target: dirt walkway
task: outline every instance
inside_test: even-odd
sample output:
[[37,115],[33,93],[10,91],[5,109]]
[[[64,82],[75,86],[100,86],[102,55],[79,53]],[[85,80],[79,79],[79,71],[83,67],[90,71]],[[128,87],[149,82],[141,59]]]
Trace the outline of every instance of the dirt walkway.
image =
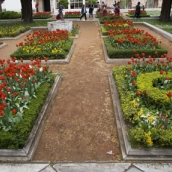
[[[80,25],[80,33],[79,38],[75,40],[76,46],[73,55],[69,64],[65,64],[51,65],[50,68],[54,73],[62,72],[64,77],[50,114],[48,118],[36,152],[33,158],[34,161],[49,161],[53,162],[62,161],[70,162],[101,161],[114,161],[120,159],[120,152],[112,104],[108,80],[108,76],[112,71],[113,67],[117,65],[121,65],[120,63],[110,64],[105,64],[101,42],[102,42],[98,31],[99,27],[97,22],[83,22],[78,21],[73,23]],[[0,50],[1,58],[9,58],[9,55],[17,48],[14,46],[25,38],[21,38],[20,40],[10,41],[3,41],[9,44]],[[172,55],[171,42],[168,41],[154,32],[146,28],[140,28],[149,32],[160,40],[165,47]],[[107,151],[112,151],[115,155],[108,155]]]

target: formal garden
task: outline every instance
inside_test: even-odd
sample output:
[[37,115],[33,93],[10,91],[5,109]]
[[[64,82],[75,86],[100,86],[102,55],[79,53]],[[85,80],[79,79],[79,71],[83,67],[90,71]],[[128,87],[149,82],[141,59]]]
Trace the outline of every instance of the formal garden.
[[[171,57],[167,55],[168,51],[162,45],[162,43],[149,33],[137,28],[134,23],[141,20],[134,20],[126,19],[120,16],[114,16],[110,11],[106,16],[102,16],[98,12],[96,16],[100,23],[100,29],[103,36],[102,40],[105,46],[109,59],[129,59],[127,65],[114,66],[112,73],[116,84],[125,121],[128,128],[128,133],[131,144],[133,148],[172,148],[172,90],[171,83],[172,73],[171,69],[172,65],[172,61]],[[48,60],[61,59],[65,59],[69,52],[75,39],[70,37],[79,34],[79,26],[75,25],[70,33],[66,30],[47,31],[47,29],[33,31],[25,35],[24,42],[16,42],[16,50],[11,55],[11,60],[0,60],[0,81],[1,87],[0,95],[1,99],[0,108],[0,149],[19,149],[23,148],[32,129],[35,121],[41,109],[57,74],[53,74],[49,69]],[[54,21],[51,19],[46,21],[38,20],[31,24],[23,24],[22,21],[8,22],[0,21],[0,37],[14,37],[29,30],[34,26],[47,26],[47,22]],[[171,33],[169,26],[171,27],[172,23],[163,24],[155,19],[148,20],[144,20],[145,21]],[[67,12],[64,18],[78,18],[81,14],[77,11],[75,12]],[[50,13],[34,14],[34,19],[42,19],[51,17]],[[25,60],[30,60],[30,63],[24,63]],[[128,12],[132,15],[132,11]]]

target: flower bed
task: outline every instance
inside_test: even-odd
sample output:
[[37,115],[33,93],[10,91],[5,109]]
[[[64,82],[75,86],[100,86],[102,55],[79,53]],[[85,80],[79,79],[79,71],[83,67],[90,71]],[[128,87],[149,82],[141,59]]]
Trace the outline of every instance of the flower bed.
[[17,25],[13,25],[7,24],[8,25],[4,24],[0,26],[0,37],[14,37],[21,34],[22,33],[23,33],[30,29],[29,27],[21,26],[23,25],[19,25],[15,24]]
[[33,19],[47,19],[51,17],[52,17],[52,16],[51,12],[36,12],[38,13],[33,13]]
[[124,117],[126,121],[126,125],[128,126],[130,140],[132,147],[165,147],[172,148],[172,123],[171,119],[172,115],[172,88],[171,84],[172,72],[172,58],[167,56],[166,54],[159,56],[157,52],[155,52],[155,56],[160,58],[159,60],[154,57],[148,56],[147,59],[144,53],[140,54],[136,54],[136,58],[132,58],[128,66],[115,67],[113,70],[113,73],[117,87],[120,99]]
[[81,12],[79,11],[73,11],[69,12],[71,11],[66,11],[64,17],[65,18],[77,18],[81,17]]
[[32,58],[30,57],[43,59],[44,57],[45,56],[49,58],[50,59],[65,59],[67,54],[68,54],[73,43],[73,39],[69,38],[69,34],[67,30],[58,30],[49,32],[46,30],[40,30],[27,35],[25,41],[26,42],[22,42],[16,45],[18,47],[16,51],[12,54],[11,53],[11,57],[15,57],[18,59],[22,58],[26,60]]
[[160,42],[157,41],[154,37],[143,30],[138,29],[133,27],[133,25],[132,21],[128,20],[121,20],[117,21],[109,22],[105,21],[105,29],[108,30],[108,37],[104,38],[104,41],[108,56],[113,59],[114,58],[127,58],[133,56],[135,52],[132,50],[137,50],[138,53],[142,53],[144,50],[144,54],[153,56],[155,51],[157,51],[160,55],[168,52],[167,51],[167,50],[162,47],[161,48]]
[[[27,64],[23,64],[21,59],[21,63],[17,63],[16,59],[13,59],[13,61],[8,60],[5,63],[5,60],[0,60],[1,65],[0,70],[0,83],[1,87],[0,96],[0,149],[17,149],[22,148],[25,144],[30,133],[41,108],[46,98],[50,88],[54,81],[54,77],[48,69],[48,66],[41,66],[41,62],[39,59],[33,60],[31,65]],[[46,57],[44,61],[47,61]]]
[[[150,14],[149,16],[145,10],[140,10],[140,17],[150,17]],[[128,10],[128,13],[125,15],[129,17],[134,17],[135,13],[135,10]]]

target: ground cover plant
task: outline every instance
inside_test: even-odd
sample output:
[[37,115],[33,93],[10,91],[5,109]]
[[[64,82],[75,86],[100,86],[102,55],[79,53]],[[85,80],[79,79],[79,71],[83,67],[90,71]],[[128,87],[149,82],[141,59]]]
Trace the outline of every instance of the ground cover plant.
[[77,18],[81,17],[81,12],[79,11],[73,11],[69,12],[71,11],[66,11],[64,17],[65,18]]
[[[128,132],[131,144],[134,147],[159,147],[172,148],[172,83],[172,58],[167,56],[166,54],[158,56],[158,52],[155,52],[153,56],[147,56],[143,53],[139,54],[136,52],[135,56],[131,58],[127,66],[114,67],[113,74],[117,87],[120,99],[122,109],[125,120],[128,127],[129,132]],[[156,58],[159,57],[159,59]]]
[[134,27],[132,21],[128,20],[118,20],[120,21],[109,22],[105,21],[105,27],[108,31],[108,37],[104,38],[104,41],[107,52],[109,58],[125,58],[128,56],[133,56],[134,54],[133,49],[138,50],[136,51],[140,53],[144,51],[146,55],[152,55],[156,50],[159,54],[163,54],[168,52],[159,44],[162,42],[158,42],[153,36],[146,32],[146,34],[144,31]]
[[[146,10],[140,10],[140,17],[150,17],[149,13],[148,15],[146,11]],[[129,17],[134,17],[135,13],[135,10],[128,10],[128,13],[125,15]]]
[[31,34],[28,34],[25,39],[25,42],[22,42],[16,45],[17,46],[17,50],[12,54],[11,55],[12,58],[15,57],[18,59],[22,58],[25,59],[30,59],[31,57],[43,59],[45,55],[47,57],[50,59],[65,59],[70,50],[73,43],[73,39],[69,38],[69,34],[67,30],[59,30],[48,32],[50,31],[44,30],[37,30],[39,31],[35,31]]
[[[12,60],[0,60],[0,104],[0,149],[17,149],[22,148],[25,144],[33,126],[43,104],[46,98],[50,88],[54,81],[54,77],[49,70],[47,65],[41,65],[41,60],[37,59],[32,59],[30,64],[24,64],[22,59],[18,62],[15,58]],[[47,57],[43,59],[47,62]]]
[[18,25],[17,23],[11,23],[7,22],[9,23],[4,23],[0,25],[0,37],[14,37],[20,35],[20,34],[25,32],[31,28],[27,27],[26,27],[22,25]]
[[51,17],[52,17],[52,16],[51,12],[35,12],[37,13],[33,13],[33,19],[47,19]]

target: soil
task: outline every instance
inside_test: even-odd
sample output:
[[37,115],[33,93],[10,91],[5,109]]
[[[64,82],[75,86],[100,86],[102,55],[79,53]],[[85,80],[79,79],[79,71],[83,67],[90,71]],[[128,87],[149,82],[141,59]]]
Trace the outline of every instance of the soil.
[[[63,73],[63,79],[50,113],[47,119],[44,130],[39,142],[37,149],[32,161],[68,162],[92,162],[103,161],[110,162],[119,161],[121,157],[115,120],[109,85],[108,76],[112,71],[113,67],[125,64],[122,62],[116,62],[112,64],[106,64],[104,58],[102,46],[102,39],[100,36],[98,23],[93,21],[74,21],[74,25],[80,25],[80,31],[79,38],[75,40],[76,46],[75,48],[69,64],[58,64],[50,65],[50,69],[55,73]],[[12,53],[16,50],[16,44],[24,40],[24,36],[18,40],[3,41],[9,45],[0,49],[1,59],[8,59]],[[148,32],[162,42],[162,46],[167,49],[170,55],[172,54],[172,43],[148,28],[141,26],[136,26]],[[113,151],[112,155],[106,152]]]

